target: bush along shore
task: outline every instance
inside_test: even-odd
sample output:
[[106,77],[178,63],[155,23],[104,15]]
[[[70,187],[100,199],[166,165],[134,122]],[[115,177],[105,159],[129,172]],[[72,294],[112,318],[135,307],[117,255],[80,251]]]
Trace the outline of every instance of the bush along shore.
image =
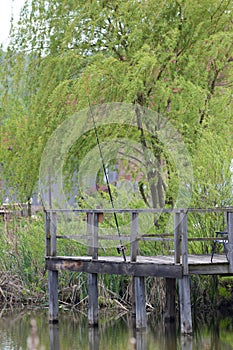
[[[1,271],[0,269],[0,302],[3,310],[10,307],[17,306],[23,307],[30,306],[37,306],[44,307],[48,305],[47,275],[44,258],[45,254],[44,221],[42,213],[37,213],[37,215],[31,218],[13,217],[9,220],[0,222],[1,237],[0,248]],[[200,311],[212,311],[218,309],[223,313],[233,313],[233,290],[232,277],[222,278],[215,276],[193,276],[191,279],[191,289],[192,307]],[[121,309],[123,311],[130,311],[131,307],[131,294],[132,287],[130,278],[126,276],[106,275],[101,275],[99,278],[99,306],[103,308]],[[59,273],[59,302],[61,307],[75,309],[85,308],[88,302],[87,283],[87,274],[83,273],[76,273],[64,271]],[[146,290],[147,310],[162,314],[165,304],[165,281],[161,278],[153,278],[151,277],[146,279]],[[73,254],[74,248],[74,242],[68,241],[60,243],[60,250],[67,253]],[[75,242],[75,248],[77,255],[81,254],[85,254],[86,248],[84,245]],[[149,247],[145,254],[150,255]]]

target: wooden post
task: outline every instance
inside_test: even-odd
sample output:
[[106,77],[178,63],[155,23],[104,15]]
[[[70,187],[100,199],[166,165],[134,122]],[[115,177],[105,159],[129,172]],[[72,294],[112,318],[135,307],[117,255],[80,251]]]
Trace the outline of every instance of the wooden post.
[[53,271],[49,270],[48,273],[48,280],[49,300],[49,322],[53,323],[57,323],[58,321],[58,271]]
[[174,215],[174,251],[175,249],[174,256],[174,263],[176,264],[180,264],[181,246],[181,217],[180,212],[175,212]]
[[131,219],[131,233],[130,240],[131,242],[130,246],[130,250],[131,262],[136,262],[138,251],[138,243],[137,239],[138,233],[138,213],[136,212],[132,212]]
[[91,273],[89,274],[88,275],[88,322],[90,326],[94,326],[98,325],[98,297],[97,274],[95,273]]
[[145,298],[145,278],[144,276],[142,277],[134,277],[135,281],[135,292],[136,316],[136,328],[139,329],[146,328],[146,317]]
[[45,251],[46,256],[50,256],[51,254],[51,243],[50,226],[50,213],[46,212],[45,213],[45,237],[46,243],[45,241],[46,249],[46,253]]
[[57,224],[57,216],[55,212],[53,212],[51,216],[51,254],[49,255],[54,256],[56,256],[57,252],[56,243]]
[[228,212],[227,215],[228,234],[228,250],[229,268],[229,273],[233,273],[233,212]]
[[92,240],[93,240],[92,236],[93,224],[93,220],[94,214],[90,212],[87,212],[87,254],[88,256],[92,256],[92,250],[93,244]]
[[187,213],[182,212],[180,213],[175,213],[175,263],[180,263],[180,248],[181,244],[180,240],[182,236],[182,257],[183,273],[183,277],[179,281],[179,293],[180,311],[181,333],[184,334],[192,334],[192,318],[191,311],[190,288],[190,283],[188,273],[188,248],[187,225]]
[[99,223],[98,216],[100,214],[96,213],[88,212],[87,215],[87,255],[93,257],[91,258],[95,260],[98,259],[98,221]]
[[165,312],[165,316],[164,318],[165,322],[174,322],[176,318],[176,304],[175,306],[176,298],[176,279],[172,278],[167,278],[165,279],[166,287],[166,299]]
[[181,225],[182,249],[182,259],[183,273],[184,275],[188,275],[188,238],[187,219],[187,213],[186,213],[182,211],[181,214]]
[[[49,301],[49,322],[53,323],[57,323],[58,321],[58,271],[54,271],[50,270],[48,272],[48,279]],[[51,239],[50,242],[50,252],[48,251],[49,255],[52,256],[56,256],[56,213],[52,213],[50,224]]]
[[[98,325],[98,278],[96,273],[89,273],[88,276],[88,322],[90,326],[94,326]],[[89,214],[87,217],[88,225],[92,224],[91,225],[91,231],[89,226],[89,232],[92,232],[92,246],[88,248],[90,253],[91,251],[91,255],[93,260],[97,260],[98,258],[98,222],[99,222],[97,213],[92,213],[92,219]]]
[[183,276],[183,278],[179,279],[179,292],[180,312],[181,333],[182,334],[192,334],[192,318],[191,311],[190,290],[190,285],[189,276]]
[[[131,262],[136,262],[137,258],[138,250],[138,243],[137,239],[138,231],[138,213],[136,212],[132,212],[131,217],[131,227],[130,246],[130,258]],[[133,275],[132,279],[132,283],[131,300],[132,307],[131,310],[133,316],[137,315],[136,314],[135,295],[135,278]]]

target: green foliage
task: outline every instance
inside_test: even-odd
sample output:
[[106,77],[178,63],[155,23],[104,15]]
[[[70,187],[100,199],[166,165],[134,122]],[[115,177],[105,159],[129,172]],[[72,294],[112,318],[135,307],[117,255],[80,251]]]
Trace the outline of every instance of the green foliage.
[[[231,147],[232,141],[232,6],[231,1],[212,1],[171,2],[163,0],[157,1],[78,1],[41,0],[30,4],[27,0],[21,15],[18,26],[12,29],[11,43],[6,54],[1,57],[2,67],[1,71],[2,85],[1,117],[3,121],[1,160],[3,164],[3,176],[13,188],[17,190],[23,201],[31,196],[37,184],[40,160],[46,143],[55,129],[71,114],[88,106],[87,95],[93,105],[109,102],[123,102],[136,103],[162,114],[171,121],[186,143],[192,158],[195,179],[192,206],[233,205],[230,199],[232,183],[229,168],[232,157]],[[157,159],[166,160],[166,169],[154,163],[158,174],[166,173],[167,183],[156,185],[157,194],[153,194],[152,182],[156,183],[156,179],[149,176],[149,166],[147,175],[154,206],[161,206],[166,202],[173,206],[177,188],[177,173],[169,158],[163,152],[158,154],[155,144],[152,151],[157,155]],[[78,161],[73,148],[69,155],[75,166]],[[84,147],[83,154],[92,148],[89,137]],[[147,148],[151,143],[147,139]],[[154,199],[158,195],[160,201]]]

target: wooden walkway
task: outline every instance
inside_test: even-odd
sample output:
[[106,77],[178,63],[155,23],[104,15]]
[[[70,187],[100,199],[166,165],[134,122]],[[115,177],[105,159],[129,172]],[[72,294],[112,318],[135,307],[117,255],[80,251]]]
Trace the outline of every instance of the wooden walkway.
[[[55,256],[57,257],[46,257],[46,267],[50,270],[65,270],[90,273],[112,274],[134,276],[149,276],[171,278],[182,278],[183,274],[182,261],[180,265],[174,264],[174,256],[153,256],[148,257],[142,256],[137,256],[137,262],[131,262],[130,256],[126,256],[126,262],[122,261],[122,257],[118,256],[102,256],[97,259],[99,260],[94,260],[90,257]],[[210,254],[208,255],[188,255],[188,264],[189,270],[188,275],[232,275],[229,270],[230,269],[229,264],[224,254],[215,254],[214,256],[213,263],[210,263]]]
[[[136,328],[146,328],[145,291],[145,277],[149,276],[162,277],[166,279],[166,292],[167,304],[165,312],[167,320],[175,319],[175,300],[176,280],[178,281],[179,289],[180,316],[181,332],[185,334],[192,334],[192,324],[190,294],[190,275],[233,275],[233,208],[222,208],[220,209],[190,209],[162,210],[166,213],[174,216],[174,225],[172,233],[150,235],[140,234],[139,216],[148,213],[157,214],[162,212],[154,209],[112,210],[79,210],[71,211],[79,214],[86,215],[86,235],[72,235],[66,232],[61,234],[57,232],[58,215],[62,212],[66,214],[70,211],[47,210],[45,214],[46,258],[46,267],[49,272],[48,278],[49,296],[49,318],[51,322],[58,322],[58,272],[64,270],[88,273],[88,298],[89,302],[88,311],[88,320],[90,325],[98,325],[98,274],[111,274],[132,276],[134,288],[133,295],[133,311],[136,315]],[[227,246],[228,250],[227,257],[224,253],[220,254],[215,253],[211,264],[211,248],[216,237],[214,231],[212,237],[189,237],[188,228],[188,215],[213,215],[225,215],[227,224]],[[113,214],[116,213],[120,214],[128,213],[131,218],[129,235],[121,236],[120,242],[126,241],[129,245],[129,255],[107,256],[100,255],[100,240],[104,238],[116,242],[119,238],[116,234],[102,237],[99,227],[103,214]],[[86,240],[87,252],[85,256],[58,256],[57,251],[57,239],[77,239]],[[145,256],[139,255],[139,244],[141,240],[147,241],[168,242],[170,248],[171,242],[174,249],[167,251],[165,255]],[[203,255],[189,254],[189,246],[191,242],[206,242],[210,247],[210,253]],[[124,249],[123,244],[119,247]]]

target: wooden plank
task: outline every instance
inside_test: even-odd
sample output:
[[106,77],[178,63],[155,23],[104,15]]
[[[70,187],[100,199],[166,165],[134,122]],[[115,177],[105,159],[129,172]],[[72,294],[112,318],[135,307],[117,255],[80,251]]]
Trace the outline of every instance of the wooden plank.
[[228,212],[227,215],[228,234],[228,250],[229,268],[229,273],[233,273],[233,214],[232,212]]
[[48,271],[48,281],[49,301],[49,322],[53,323],[57,323],[58,321],[58,271]]
[[141,329],[146,328],[146,316],[145,297],[145,277],[143,276],[139,277],[135,277],[135,295],[136,315],[136,327],[137,329]]
[[182,208],[164,209],[166,208],[160,209],[151,208],[145,209],[122,209],[118,208],[110,209],[47,209],[48,212],[63,212],[88,213],[86,212],[95,213],[126,213],[136,212],[139,213],[173,213],[180,212],[181,210],[192,213],[207,213],[211,212],[215,213],[222,212],[233,212],[233,207],[228,207],[220,208],[222,207],[216,208],[217,207],[213,208]]
[[[86,234],[88,235],[57,235],[57,239],[65,239],[82,240],[86,240],[90,238],[89,235],[89,233]],[[99,235],[98,233],[98,240],[105,240],[118,241],[119,243],[119,236],[107,235]],[[124,241],[130,241],[130,237],[129,235],[127,236],[124,235],[123,237],[121,234],[121,240]]]
[[215,263],[211,264],[207,264],[191,265],[189,263],[189,275],[217,275],[219,274],[224,275],[228,275],[229,273],[229,265],[227,262],[224,264],[219,264]]
[[139,235],[139,239],[142,241],[158,241],[163,242],[172,241],[170,242],[174,241],[174,238],[170,238],[156,237],[140,237]]
[[188,240],[189,242],[196,241],[202,242],[207,241],[212,241],[216,240],[216,236],[214,237],[194,237],[188,238]]
[[[174,265],[173,256],[169,255],[165,256],[159,255],[155,256],[137,256],[137,263],[141,263],[141,264],[145,263],[160,264],[164,265],[169,264],[167,265],[173,266]],[[197,255],[189,254],[189,265],[209,265],[211,257],[210,254],[206,255],[201,254]],[[90,261],[92,260],[90,256],[57,256],[57,258],[66,260],[73,261],[79,261],[81,260],[86,261]],[[118,262],[118,263],[122,262],[122,257],[120,256],[99,256],[98,260],[102,261],[103,262]],[[222,254],[217,254],[216,253],[214,262],[212,263],[213,265],[218,264],[227,264],[227,262],[225,254],[221,253]],[[126,264],[130,263],[130,258],[128,255],[126,258]],[[132,262],[132,264],[136,264],[134,263]],[[50,258],[53,259],[55,258]]]
[[64,270],[84,272],[90,273],[105,274],[114,274],[136,276],[154,276],[159,277],[178,278],[182,278],[182,267],[179,265],[167,264],[141,263],[137,262],[133,263],[129,263],[109,261],[96,261],[80,259],[65,259],[61,257],[46,257],[46,268],[49,270]]
[[95,273],[89,273],[88,276],[88,321],[89,325],[94,326],[98,325],[98,291],[97,278],[97,274]]
[[181,334],[192,334],[192,319],[191,310],[190,289],[190,285],[189,276],[185,276],[181,279],[179,279],[179,294],[180,314]]
[[[138,240],[143,241],[159,241],[163,242],[170,241],[170,242],[174,241],[174,236],[173,238],[169,238],[170,236],[165,237],[155,236],[154,235],[150,236],[140,236],[142,235],[138,236]],[[75,235],[71,234],[73,235],[56,235],[57,239],[65,239],[82,240],[86,240],[88,239],[88,235]],[[216,237],[191,237],[193,238],[188,238],[188,242],[196,241],[203,242],[208,241],[212,242],[212,241],[216,240]],[[119,236],[113,235],[98,234],[98,240],[104,240],[119,241]],[[128,241],[128,243],[131,239],[130,235],[126,236],[127,235],[121,235],[121,240],[124,241]]]
[[174,322],[176,318],[176,279],[172,278],[166,278],[165,282],[166,284],[166,297],[165,314],[164,318],[165,322]]

